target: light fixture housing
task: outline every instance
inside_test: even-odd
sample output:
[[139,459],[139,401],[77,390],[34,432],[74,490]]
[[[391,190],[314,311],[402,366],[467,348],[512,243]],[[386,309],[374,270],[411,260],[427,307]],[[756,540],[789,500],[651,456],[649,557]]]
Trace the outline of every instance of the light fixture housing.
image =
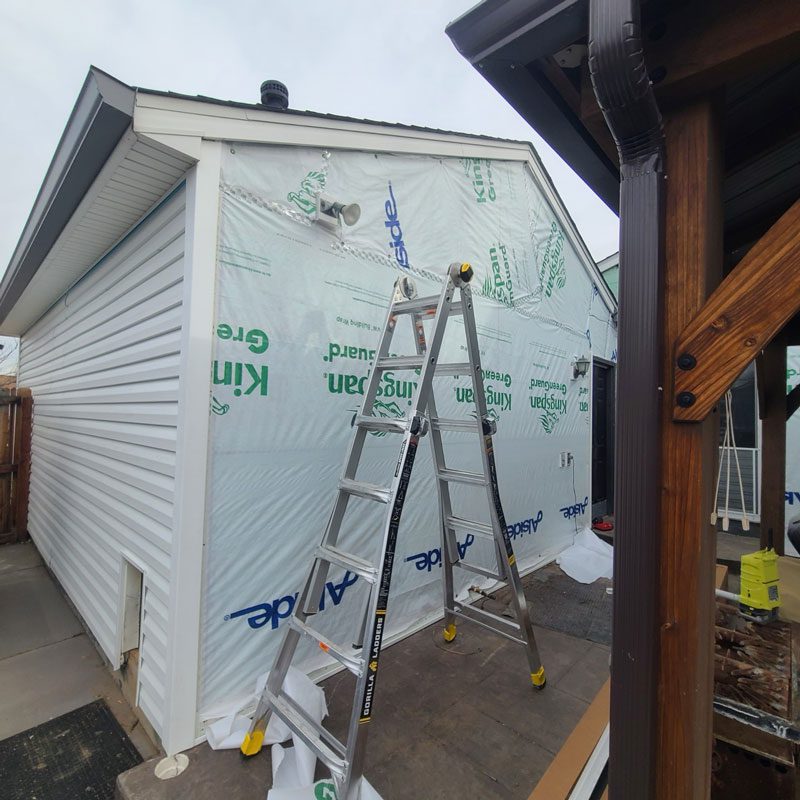
[[573,379],[585,376],[587,373],[591,362],[585,355],[579,355],[581,356],[576,356],[573,362]]
[[317,200],[317,209],[316,220],[325,225],[336,228],[341,228],[342,223],[351,226],[356,224],[360,218],[361,211],[360,206],[356,203],[345,204],[335,200],[328,196],[320,194]]

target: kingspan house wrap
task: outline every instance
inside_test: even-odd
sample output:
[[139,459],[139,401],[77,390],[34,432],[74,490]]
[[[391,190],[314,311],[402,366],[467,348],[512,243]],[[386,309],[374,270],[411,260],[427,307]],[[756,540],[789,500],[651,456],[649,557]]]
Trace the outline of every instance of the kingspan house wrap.
[[[86,80],[0,288],[0,333],[21,336],[19,382],[34,398],[29,532],[114,669],[137,663],[135,704],[171,753],[202,738],[205,721],[250,692],[256,675],[268,667],[330,507],[348,438],[394,281],[407,274],[423,295],[437,292],[449,262],[470,261],[476,269],[476,307],[488,404],[498,424],[496,446],[501,492],[519,562],[528,570],[556,556],[612,493],[609,479],[615,349],[615,303],[530,144],[131,88],[93,68]],[[435,619],[440,613],[438,518],[430,455],[422,447],[403,519],[387,628],[397,638]],[[401,416],[410,401],[415,374],[387,373],[377,406],[386,416]],[[437,400],[442,416],[467,416],[471,402],[468,376],[439,378]],[[362,208],[357,224],[340,228],[316,221],[319,194]],[[332,573],[324,594],[324,607],[345,606],[358,589],[356,575]],[[392,434],[370,438],[366,467],[377,475],[397,458]],[[374,538],[374,518],[366,511],[353,517],[352,533],[366,548]],[[458,544],[480,560],[478,544],[468,535]],[[465,516],[483,506],[469,495],[463,499]],[[324,665],[309,650],[308,669]],[[471,457],[465,445],[453,442],[454,452]]]

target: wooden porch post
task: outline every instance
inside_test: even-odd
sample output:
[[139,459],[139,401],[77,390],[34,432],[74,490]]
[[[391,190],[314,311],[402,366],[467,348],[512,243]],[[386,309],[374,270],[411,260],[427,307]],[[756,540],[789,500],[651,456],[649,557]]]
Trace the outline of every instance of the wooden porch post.
[[709,797],[712,738],[713,658],[715,533],[711,523],[719,418],[714,412],[703,422],[683,423],[674,421],[673,374],[677,368],[673,349],[677,338],[721,279],[722,261],[722,157],[720,112],[716,103],[706,98],[665,114],[666,156],[666,227],[662,332],[661,497],[660,515],[652,521],[660,530],[660,565],[657,590],[659,597],[659,655],[657,733],[655,761],[655,789],[657,800],[705,800]]
[[762,420],[760,508],[761,528],[761,548],[768,547],[769,532],[772,531],[773,546],[779,555],[784,555],[785,533],[785,507],[784,496],[786,485],[786,436],[787,414],[786,383],[787,349],[785,335],[779,334],[765,349],[758,361],[757,379],[759,383],[760,416]]

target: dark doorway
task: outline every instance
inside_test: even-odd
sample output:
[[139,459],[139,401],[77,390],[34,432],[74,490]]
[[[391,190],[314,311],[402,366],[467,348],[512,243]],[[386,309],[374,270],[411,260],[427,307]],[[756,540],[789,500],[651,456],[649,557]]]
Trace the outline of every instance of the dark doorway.
[[613,513],[614,432],[615,406],[615,372],[612,363],[594,360],[593,365],[592,414],[592,518]]

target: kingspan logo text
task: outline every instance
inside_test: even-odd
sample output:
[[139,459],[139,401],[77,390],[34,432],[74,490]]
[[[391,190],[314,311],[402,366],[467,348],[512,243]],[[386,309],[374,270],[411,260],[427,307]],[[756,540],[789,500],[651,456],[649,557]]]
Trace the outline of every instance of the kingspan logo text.
[[407,250],[403,238],[403,233],[399,218],[399,213],[391,182],[388,185],[389,198],[385,203],[385,207],[386,219],[384,224],[390,235],[389,247],[393,249],[396,261],[402,268],[409,269],[409,260]]
[[[246,616],[249,628],[256,629],[262,628],[269,623],[272,630],[277,629],[283,620],[289,617],[293,612],[299,593],[278,597],[271,601],[244,608],[225,615],[224,620],[231,620]],[[341,603],[346,589],[358,581],[358,575],[347,571],[338,583],[330,581],[326,582],[320,600],[319,610],[324,612],[328,596],[335,607]]]

